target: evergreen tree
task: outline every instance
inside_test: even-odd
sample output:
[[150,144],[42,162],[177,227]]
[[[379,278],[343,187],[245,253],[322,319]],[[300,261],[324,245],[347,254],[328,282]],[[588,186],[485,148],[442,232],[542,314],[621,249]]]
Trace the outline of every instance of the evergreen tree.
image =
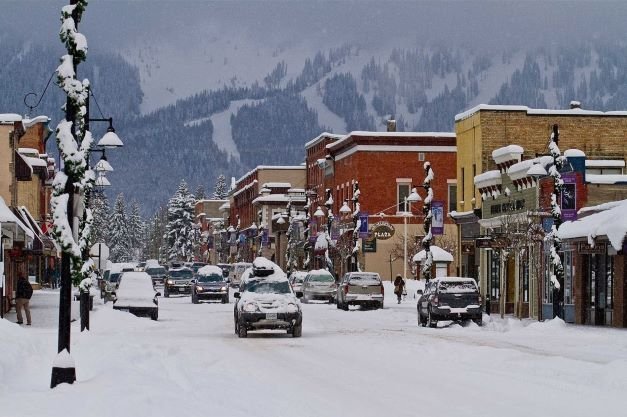
[[105,243],[108,247],[110,243],[109,235],[110,231],[109,219],[110,215],[110,207],[105,193],[93,191],[91,196],[90,203],[93,219],[90,242],[93,244],[98,243]]
[[128,222],[126,214],[124,194],[119,194],[116,199],[114,206],[113,212],[110,219],[110,260],[113,262],[123,262],[131,259],[131,249],[128,228]]
[[137,260],[140,256],[142,251],[143,241],[142,237],[144,232],[144,224],[140,214],[139,204],[134,200],[131,205],[130,213],[128,217],[128,228],[129,238],[132,256]]
[[214,199],[220,199],[218,200],[226,199],[228,192],[225,176],[222,174],[220,174],[217,179],[213,196]]
[[206,195],[204,187],[202,185],[198,185],[194,194],[195,194],[196,200],[202,200],[206,198]]
[[193,249],[195,237],[194,220],[194,213],[195,199],[193,195],[189,193],[186,182],[182,180],[174,196],[169,200],[168,207],[168,221],[166,229],[168,252],[168,259],[173,260],[191,260],[193,256]]

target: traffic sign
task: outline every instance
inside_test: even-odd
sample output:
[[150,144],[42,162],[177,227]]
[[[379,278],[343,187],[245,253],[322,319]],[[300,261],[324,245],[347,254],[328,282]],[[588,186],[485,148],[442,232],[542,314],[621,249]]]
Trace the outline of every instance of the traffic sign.
[[99,258],[102,262],[108,260],[110,254],[109,247],[104,243],[95,243],[91,248],[89,253],[91,257]]

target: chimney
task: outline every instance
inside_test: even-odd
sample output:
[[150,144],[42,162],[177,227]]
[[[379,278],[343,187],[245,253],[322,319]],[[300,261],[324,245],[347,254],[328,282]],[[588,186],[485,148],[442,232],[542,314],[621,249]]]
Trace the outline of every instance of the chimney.
[[581,103],[578,101],[574,100],[570,102],[570,109],[581,109]]
[[396,121],[393,116],[390,116],[390,119],[387,120],[387,132],[396,132]]

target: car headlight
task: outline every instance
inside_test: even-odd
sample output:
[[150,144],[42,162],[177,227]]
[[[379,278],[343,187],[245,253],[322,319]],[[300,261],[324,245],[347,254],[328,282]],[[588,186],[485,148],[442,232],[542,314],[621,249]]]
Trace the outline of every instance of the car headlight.
[[200,291],[201,292],[203,291],[203,287],[201,286],[196,286],[196,291]]
[[224,286],[220,288],[220,291],[227,291],[227,287],[225,286]]
[[170,279],[169,280],[168,278],[167,283],[170,285],[174,284],[174,281]]
[[245,304],[243,308],[244,311],[250,313],[258,311],[258,307],[257,307],[256,303],[248,302],[250,303]]
[[293,303],[288,303],[286,309],[288,313],[294,313],[299,311],[299,308],[297,304]]

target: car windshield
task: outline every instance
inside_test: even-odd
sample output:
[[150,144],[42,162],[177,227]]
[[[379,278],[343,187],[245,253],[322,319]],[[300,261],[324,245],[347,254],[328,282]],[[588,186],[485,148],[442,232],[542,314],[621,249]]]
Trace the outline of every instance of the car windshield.
[[171,278],[178,278],[191,279],[193,275],[192,271],[190,270],[171,270],[169,274]]
[[249,292],[260,293],[287,294],[291,292],[288,282],[286,281],[275,282],[271,281],[249,281],[245,286],[245,290]]
[[207,282],[205,283],[214,282],[220,282],[224,281],[224,277],[221,275],[216,274],[213,274],[209,275],[199,275],[198,278],[198,282]]
[[352,275],[350,278],[350,282],[357,281],[361,283],[370,282],[380,282],[380,279],[378,275],[372,274],[364,274],[362,275]]
[[152,276],[157,275],[165,275],[166,272],[165,269],[166,268],[160,267],[156,268],[150,268],[146,269],[146,272],[150,275]]
[[477,287],[474,281],[441,281],[438,286],[438,290],[442,293],[448,293],[471,292],[477,292]]
[[310,277],[310,281],[313,282],[334,282],[334,280],[333,276],[329,275],[313,275]]
[[121,275],[121,273],[114,273],[109,275],[109,281],[112,282],[118,282]]

